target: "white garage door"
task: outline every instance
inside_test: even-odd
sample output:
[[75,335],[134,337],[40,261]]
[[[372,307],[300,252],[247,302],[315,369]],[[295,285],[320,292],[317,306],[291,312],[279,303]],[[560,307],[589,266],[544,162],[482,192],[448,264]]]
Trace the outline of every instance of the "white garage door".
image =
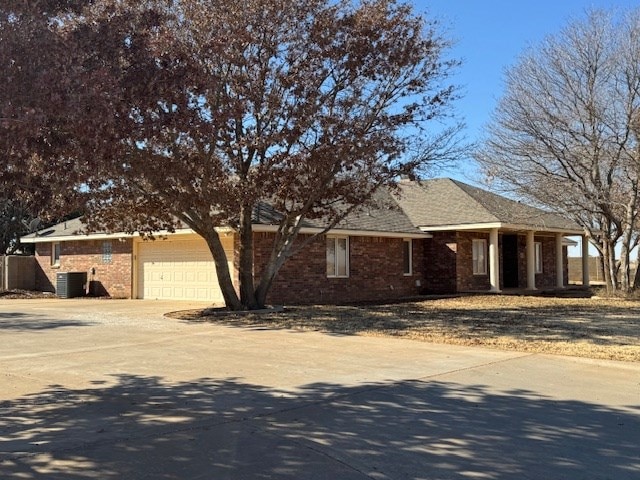
[[[195,235],[188,238],[172,238],[165,240],[146,241],[139,244],[137,260],[138,297],[148,299],[197,300],[216,302],[223,302],[223,297],[218,285],[216,271],[212,256],[205,241]],[[222,238],[224,247],[229,259],[233,258],[233,237]],[[229,268],[233,272],[232,259],[229,264]]]

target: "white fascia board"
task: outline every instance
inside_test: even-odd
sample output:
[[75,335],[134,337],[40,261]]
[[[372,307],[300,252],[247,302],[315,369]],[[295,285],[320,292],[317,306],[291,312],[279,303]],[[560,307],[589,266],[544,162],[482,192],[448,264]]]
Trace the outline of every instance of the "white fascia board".
[[[433,236],[427,232],[418,232],[414,233],[400,232],[372,231],[343,229],[332,229],[325,233],[328,235],[353,236],[380,237],[395,238],[430,238]],[[275,233],[279,230],[277,225],[257,225],[253,224],[253,232],[258,233]],[[325,229],[319,228],[304,227],[300,229],[300,234],[306,235],[310,235],[322,233]]]
[[530,225],[514,224],[507,224],[499,222],[492,223],[461,224],[455,225],[431,226],[418,227],[423,231],[430,232],[475,230],[477,231],[488,230],[496,228],[509,231],[531,231],[543,233],[561,233],[567,235],[579,235],[584,234],[582,230],[563,229],[546,227],[535,227]]
[[26,238],[24,237],[20,240],[22,244],[37,243],[43,243],[72,241],[93,240],[98,240],[121,239],[134,237],[136,234],[115,233],[113,234],[98,233],[94,234],[77,234],[58,236],[39,236]]
[[452,225],[430,226],[423,226],[419,227],[421,231],[428,232],[456,231],[461,230],[484,230],[496,228],[502,228],[504,224],[497,222],[495,223],[486,223],[464,224]]
[[535,227],[528,225],[510,224],[506,224],[502,227],[509,230],[527,231],[531,231],[543,233],[559,233],[567,235],[579,235],[583,233],[583,230],[579,229],[564,229],[560,228],[539,226],[540,227]]
[[[138,233],[130,234],[120,232],[111,234],[100,233],[88,234],[77,234],[58,236],[41,236],[25,238],[21,238],[21,243],[26,244],[74,241],[95,240],[109,240],[133,238],[143,238]],[[164,230],[152,233],[154,237],[169,237],[174,235],[197,234],[193,229],[188,228],[186,229],[176,229],[174,233]],[[224,234],[233,232],[233,229],[226,227],[214,229],[218,232]]]

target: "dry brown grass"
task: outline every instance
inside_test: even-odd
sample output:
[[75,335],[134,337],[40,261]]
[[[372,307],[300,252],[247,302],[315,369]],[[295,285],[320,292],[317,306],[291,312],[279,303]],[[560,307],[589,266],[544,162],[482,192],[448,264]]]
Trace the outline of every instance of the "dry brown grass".
[[399,337],[436,343],[490,347],[499,349],[640,362],[640,302],[618,299],[588,298],[553,298],[525,296],[472,296],[387,305],[365,306],[317,306],[291,307],[280,313],[237,315],[204,315],[202,310],[178,312],[170,315],[186,321],[204,321],[243,327],[277,328],[311,330],[337,334],[352,334]]

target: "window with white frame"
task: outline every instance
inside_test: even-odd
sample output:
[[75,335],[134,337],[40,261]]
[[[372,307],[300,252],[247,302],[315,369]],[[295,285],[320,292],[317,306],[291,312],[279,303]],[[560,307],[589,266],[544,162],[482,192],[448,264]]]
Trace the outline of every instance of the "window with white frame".
[[540,242],[536,242],[534,243],[535,249],[535,273],[538,274],[543,273],[543,266],[542,247],[542,243]]
[[348,237],[326,237],[326,244],[327,277],[349,277],[349,241]]
[[405,239],[403,242],[403,273],[406,277],[412,275],[412,239]]
[[110,241],[104,241],[102,244],[102,263],[104,264],[108,264],[112,262],[112,242]]
[[486,260],[487,243],[486,239],[472,239],[472,249],[473,271],[473,275],[487,275],[487,258]]
[[51,251],[51,265],[54,266],[59,266],[60,264],[60,254],[61,250],[59,241],[52,244]]

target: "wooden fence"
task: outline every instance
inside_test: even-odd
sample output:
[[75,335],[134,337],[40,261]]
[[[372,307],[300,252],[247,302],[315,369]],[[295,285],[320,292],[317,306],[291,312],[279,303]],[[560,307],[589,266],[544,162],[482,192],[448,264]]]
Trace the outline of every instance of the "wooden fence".
[[36,266],[35,257],[31,256],[5,255],[0,256],[0,291],[19,289],[24,290],[35,290],[35,278]]
[[[605,280],[604,274],[601,261],[599,257],[589,257],[589,271],[590,283],[594,285],[604,284]],[[581,284],[582,280],[582,258],[568,257],[569,279],[569,283]],[[631,264],[631,280],[633,281],[637,264]]]

